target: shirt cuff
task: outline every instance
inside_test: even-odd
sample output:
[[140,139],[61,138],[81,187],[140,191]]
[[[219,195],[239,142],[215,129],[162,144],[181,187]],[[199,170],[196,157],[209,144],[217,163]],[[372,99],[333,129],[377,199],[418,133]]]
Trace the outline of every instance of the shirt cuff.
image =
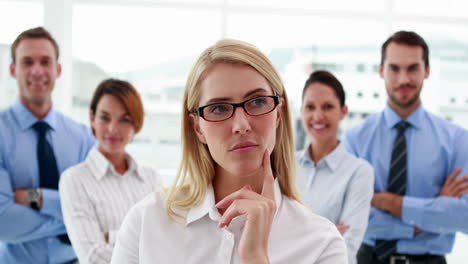
[[403,200],[402,209],[402,220],[406,223],[413,226],[417,226],[417,223],[421,223],[422,221],[423,214],[420,212],[420,208],[423,208],[425,203],[424,199],[414,197],[404,196]]
[[42,206],[40,210],[41,213],[52,216],[53,217],[61,220],[62,218],[60,201],[59,192],[56,190],[51,189],[41,188],[42,196]]

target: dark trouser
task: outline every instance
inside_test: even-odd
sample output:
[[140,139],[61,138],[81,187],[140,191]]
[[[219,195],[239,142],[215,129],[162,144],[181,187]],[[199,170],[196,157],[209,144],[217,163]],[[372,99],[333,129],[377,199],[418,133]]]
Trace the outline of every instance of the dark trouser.
[[362,244],[357,254],[357,260],[358,264],[446,264],[445,256],[431,255],[409,255],[397,254],[393,255],[388,259],[384,261],[380,261],[377,257],[373,248],[373,247],[369,246],[365,244]]

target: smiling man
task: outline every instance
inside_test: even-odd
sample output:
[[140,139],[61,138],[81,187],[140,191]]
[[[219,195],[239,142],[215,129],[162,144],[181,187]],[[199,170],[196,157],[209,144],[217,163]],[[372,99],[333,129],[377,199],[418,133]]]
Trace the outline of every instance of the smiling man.
[[51,96],[56,80],[61,74],[61,66],[58,62],[59,50],[57,43],[45,28],[39,27],[24,31],[16,39],[11,47],[12,59],[9,72],[16,79],[19,90],[19,99],[10,107],[0,113],[0,263],[72,263],[76,258],[67,236],[61,213],[58,189],[59,174],[67,168],[84,160],[94,141],[89,129],[73,121],[54,109]]
[[424,39],[414,32],[399,31],[394,34],[382,44],[381,62],[379,72],[385,84],[388,100],[384,111],[370,116],[360,125],[344,134],[344,142],[348,150],[357,156],[367,160],[374,166],[375,172],[374,196],[367,230],[361,247],[358,253],[358,264],[375,263],[379,264],[388,263],[446,263],[444,255],[451,251],[457,231],[468,232],[468,176],[464,175],[468,172],[468,131],[426,111],[422,105],[420,96],[424,80],[430,76],[429,49]]

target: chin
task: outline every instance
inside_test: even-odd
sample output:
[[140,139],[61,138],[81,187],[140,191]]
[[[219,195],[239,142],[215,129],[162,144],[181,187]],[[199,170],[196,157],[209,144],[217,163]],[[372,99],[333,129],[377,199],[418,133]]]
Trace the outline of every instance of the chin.
[[112,146],[106,145],[102,148],[105,153],[108,154],[112,155],[113,154],[119,154],[125,151],[124,150],[121,146],[110,145]]
[[235,164],[231,163],[228,170],[233,174],[238,175],[241,177],[247,177],[257,172],[260,167],[261,167],[261,163],[256,162],[252,160],[248,160],[250,161],[242,162],[236,162]]

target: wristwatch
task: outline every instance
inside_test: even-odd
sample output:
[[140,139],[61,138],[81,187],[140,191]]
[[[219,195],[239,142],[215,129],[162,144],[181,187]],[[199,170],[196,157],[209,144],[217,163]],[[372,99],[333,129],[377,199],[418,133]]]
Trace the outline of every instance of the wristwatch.
[[29,189],[27,194],[28,200],[30,204],[30,207],[35,210],[39,210],[39,204],[41,197],[41,190],[38,188],[31,188],[33,189]]

